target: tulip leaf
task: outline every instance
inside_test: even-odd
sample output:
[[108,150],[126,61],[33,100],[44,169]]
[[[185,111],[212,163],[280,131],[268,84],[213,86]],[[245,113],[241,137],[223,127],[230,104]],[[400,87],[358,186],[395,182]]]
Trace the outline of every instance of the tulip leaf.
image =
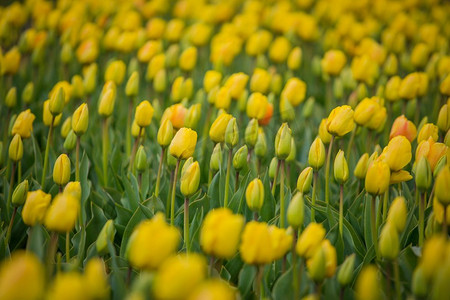
[[239,290],[241,295],[243,299],[249,299],[250,297],[249,292],[250,292],[257,273],[256,267],[251,265],[244,265],[239,274],[238,285]]

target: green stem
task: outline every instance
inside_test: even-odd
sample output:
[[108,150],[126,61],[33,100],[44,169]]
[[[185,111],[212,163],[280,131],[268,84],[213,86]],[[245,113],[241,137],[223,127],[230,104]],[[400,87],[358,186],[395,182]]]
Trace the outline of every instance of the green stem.
[[170,176],[169,189],[168,196],[166,202],[166,216],[168,220],[170,216],[170,206],[172,194],[172,188],[174,177],[174,170],[172,170]]
[[354,141],[354,137],[355,139],[356,132],[358,128],[358,125],[356,125],[352,132],[351,137],[349,143],[347,147],[347,160],[351,155],[352,148]]
[[281,165],[280,184],[280,228],[284,228],[285,226],[285,193],[284,189],[285,171],[285,161],[283,160],[281,160]]
[[401,288],[400,281],[399,266],[398,261],[395,259],[393,262],[394,273],[395,285],[396,295],[396,299],[399,300],[401,299]]
[[135,158],[138,146],[139,146],[140,142],[140,140],[143,128],[141,126],[139,130],[138,136],[135,140],[133,147],[133,148],[130,159],[129,170],[130,172],[134,173],[135,169],[134,162],[135,162]]
[[314,170],[313,173],[314,173],[313,182],[312,199],[311,216],[311,222],[315,222],[315,213],[316,195],[316,191],[318,176],[318,171]]
[[176,187],[178,170],[179,170],[180,161],[182,160],[178,159],[177,158],[176,169],[175,167],[174,178],[172,187],[171,200],[171,225],[174,225],[175,204]]
[[329,203],[329,192],[330,194],[329,180],[330,166],[331,154],[334,140],[334,136],[331,136],[331,138],[328,149],[326,164],[325,177],[325,198],[326,204],[328,207]]
[[162,168],[164,159],[165,152],[165,148],[163,147],[161,151],[161,155],[159,164],[157,176],[155,190],[155,196],[157,197],[159,196],[159,192],[161,177]]
[[5,244],[7,247],[10,240],[12,229],[14,221],[17,211],[17,207],[14,207],[13,213],[8,227],[6,236],[5,240]]
[[277,160],[277,165],[274,176],[272,185],[271,190],[273,196],[275,196],[275,193],[278,176],[279,171],[280,167],[280,160]]
[[387,211],[389,196],[389,188],[388,188],[385,193],[383,199],[383,224],[386,221],[387,217],[387,213],[388,209]]
[[44,161],[42,174],[41,183],[41,188],[44,189],[45,178],[46,176],[47,171],[48,163],[49,150],[52,137],[53,129],[53,125],[55,117],[53,116],[52,115],[52,120],[50,126],[47,139],[46,147],[44,157]]
[[65,243],[66,251],[66,262],[68,263],[70,260],[70,233],[68,230],[66,233],[66,239]]
[[12,168],[10,180],[10,183],[8,191],[7,205],[6,209],[7,211],[7,215],[9,218],[10,214],[11,198],[12,198],[14,181],[16,167],[16,163],[14,161],[12,164]]
[[419,246],[421,247],[423,246],[424,238],[424,220],[425,202],[425,197],[424,193],[420,192],[419,207]]
[[339,232],[341,237],[343,237],[343,194],[344,196],[343,189],[343,184],[340,184],[340,195],[339,212]]
[[190,252],[189,233],[189,199],[187,196],[184,201],[184,241],[187,254],[188,253]]
[[133,103],[133,99],[131,98],[129,99],[128,112],[127,118],[126,137],[126,151],[127,157],[129,157],[131,152],[131,123],[132,117]]
[[102,130],[103,128],[102,135],[102,156],[103,172],[104,186],[107,187],[108,185],[108,176],[107,172],[108,166],[108,162],[109,142],[109,136],[108,132],[107,119],[105,118],[103,119]]
[[57,252],[58,234],[55,232],[51,232],[49,244],[47,250],[46,268],[47,270],[47,277],[49,280],[53,272],[53,266],[56,250]]
[[264,299],[265,295],[264,291],[263,278],[264,269],[264,265],[261,265],[257,266],[257,273],[258,271],[257,278],[257,293],[259,293],[259,299]]
[[230,172],[232,159],[232,152],[234,151],[230,147],[228,155],[227,168],[225,184],[224,203],[224,207],[227,207],[228,203],[229,193]]
[[292,283],[294,291],[294,299],[299,299],[299,290],[300,290],[298,278],[298,268],[297,263],[298,259],[295,248],[297,239],[297,233],[298,232],[294,231],[294,236],[292,246],[292,259],[293,277],[293,281]]
[[75,175],[76,181],[80,181],[80,172],[79,161],[80,143],[80,136],[77,136],[76,149],[76,161],[75,165],[76,169]]
[[371,225],[372,241],[376,255],[378,252],[378,237],[376,225],[376,197],[377,196],[373,195],[371,201]]
[[22,165],[20,160],[18,163],[18,181],[16,182],[21,183],[22,179],[21,181],[22,175]]

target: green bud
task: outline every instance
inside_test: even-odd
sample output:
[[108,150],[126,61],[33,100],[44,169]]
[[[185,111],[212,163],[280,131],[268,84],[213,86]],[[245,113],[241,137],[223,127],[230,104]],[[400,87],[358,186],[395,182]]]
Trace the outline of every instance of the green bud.
[[317,250],[310,260],[308,264],[308,273],[311,279],[315,281],[316,282],[320,282],[325,278],[326,270],[326,260],[324,251],[323,247],[319,246]]
[[388,214],[387,219],[387,221],[395,227],[398,233],[400,233],[404,230],[406,222],[407,212],[407,210],[406,201],[404,197],[396,197],[391,204]]
[[314,55],[311,62],[312,67],[312,71],[315,76],[319,76],[322,72],[321,71],[321,59],[318,55]]
[[211,156],[210,163],[210,169],[214,171],[218,171],[220,168],[222,161],[222,149],[220,143],[217,143],[214,148],[213,152]]
[[248,124],[245,130],[245,142],[248,146],[249,148],[253,148],[255,145],[257,141],[258,137],[258,131],[259,125],[258,127],[258,122],[256,119],[252,119]]
[[342,71],[340,76],[342,79],[343,84],[345,89],[350,90],[355,90],[357,83],[353,77],[353,75],[350,67],[344,67]]
[[287,162],[294,162],[296,159],[296,149],[295,140],[292,136],[291,138],[291,150],[287,158],[286,159]]
[[239,141],[239,130],[237,125],[236,118],[233,117],[228,123],[226,128],[225,135],[225,141],[228,147],[231,149],[235,146],[236,146]]
[[297,190],[300,192],[304,194],[308,193],[310,191],[313,175],[313,168],[311,167],[306,167],[300,174],[297,181]]
[[132,76],[132,74],[139,71],[139,62],[136,57],[132,57],[129,62],[127,70],[128,76]]
[[295,229],[298,229],[303,224],[304,214],[304,201],[303,196],[301,192],[297,192],[294,196],[289,204],[287,212],[287,220],[290,226],[291,226]]
[[360,101],[368,96],[368,91],[366,85],[364,83],[360,83],[357,88],[357,97],[358,101]]
[[169,68],[173,68],[177,66],[178,62],[179,52],[180,52],[180,48],[178,44],[174,44],[170,45],[166,52],[166,64]]
[[267,151],[267,143],[265,134],[263,128],[259,128],[258,138],[256,143],[255,146],[255,153],[258,158],[262,158],[266,155]]
[[343,287],[344,287],[350,284],[352,280],[353,279],[354,267],[356,256],[355,254],[350,254],[352,255],[348,256],[342,264],[338,272],[337,277],[339,284]]
[[315,100],[315,98],[311,96],[306,100],[302,110],[303,116],[306,119],[310,118],[314,110]]
[[359,179],[364,179],[366,175],[368,167],[368,163],[369,157],[368,153],[364,153],[360,158],[356,166],[355,165],[354,173],[355,177]]
[[336,100],[337,99],[342,99],[344,92],[344,87],[342,81],[338,76],[334,81],[333,86],[333,94]]
[[389,260],[393,260],[397,258],[399,251],[399,239],[398,234],[395,227],[388,221],[384,226],[381,232],[379,243],[379,250],[381,257]]
[[146,170],[147,166],[147,155],[146,153],[143,145],[140,145],[137,152],[136,153],[136,157],[134,162],[136,170],[140,173],[144,172]]
[[65,140],[63,145],[64,149],[65,149],[70,152],[71,151],[75,148],[76,144],[77,137],[73,130],[70,130],[70,131],[67,136]]
[[248,97],[248,91],[246,90],[244,90],[238,100],[238,108],[240,112],[245,112],[246,110],[247,103]]
[[184,163],[181,170],[181,176],[183,176],[183,175],[190,166],[190,165],[195,162],[194,161],[193,157],[189,157]]
[[277,133],[275,140],[275,152],[277,157],[282,160],[286,159],[290,153],[291,149],[291,130],[288,125],[287,123],[283,123]]
[[281,117],[283,122],[286,122],[291,121],[295,119],[295,110],[291,103],[290,102],[286,97],[282,97],[281,101],[280,102],[280,111]]
[[244,145],[236,152],[233,158],[233,166],[236,171],[240,171],[241,170],[245,167],[247,163],[248,149],[247,145]]
[[33,99],[34,91],[34,83],[32,82],[28,82],[24,88],[23,92],[22,93],[22,99],[24,103],[31,103]]
[[23,143],[21,138],[19,134],[15,134],[10,143],[9,148],[8,155],[9,153],[9,159],[13,160],[11,161],[17,162],[21,160],[23,156]]
[[156,74],[153,80],[153,87],[155,91],[159,93],[163,93],[165,91],[167,84],[167,79],[166,70],[164,69],[160,69]]
[[199,103],[193,105],[187,110],[184,123],[184,126],[188,128],[195,129],[197,126],[201,116],[201,104]]
[[407,101],[406,112],[406,117],[409,119],[414,119],[417,104],[417,100],[415,97],[414,99]]
[[112,243],[113,243],[116,231],[113,220],[108,220],[103,227],[100,232],[97,238],[96,243],[96,247],[97,251],[100,255],[105,254],[108,252],[108,241]]
[[73,50],[71,45],[69,44],[71,43],[65,42],[62,47],[60,56],[63,63],[66,64],[70,63],[73,57]]
[[269,168],[269,177],[272,179],[274,179],[277,167],[278,167],[278,159],[277,157],[273,157],[270,163]]
[[281,75],[277,73],[272,76],[272,80],[270,86],[270,90],[273,94],[278,95],[280,94],[283,82],[283,79]]
[[29,187],[29,185],[28,180],[25,180],[21,182],[15,189],[12,196],[12,202],[13,206],[17,207],[23,205],[26,199]]
[[[180,189],[182,193],[185,197],[189,197],[196,193],[198,189],[200,180],[200,170],[199,163],[197,162],[192,162],[182,173],[180,181]],[[183,166],[183,170],[184,168],[186,166]]]
[[339,184],[343,184],[348,180],[349,176],[349,171],[347,161],[346,161],[344,152],[341,150],[339,150],[338,153],[335,158],[334,165],[334,175],[335,179]]
[[426,277],[420,265],[414,270],[412,278],[412,291],[416,297],[422,297],[426,296],[428,290],[427,286],[428,286]]
[[59,88],[56,92],[53,93],[50,99],[49,108],[50,111],[54,117],[55,117],[62,113],[64,107],[65,101],[65,96],[63,88]]
[[308,156],[308,161],[309,165],[315,169],[316,171],[320,169],[323,165],[325,161],[325,147],[320,137],[316,137],[316,138],[311,145]]
[[417,164],[415,170],[415,180],[417,188],[423,191],[428,189],[429,188],[431,184],[432,178],[431,168],[427,158],[423,157],[421,157],[421,158]]
[[433,177],[436,177],[442,169],[447,163],[447,156],[445,155],[443,155],[438,161],[436,165],[433,173]]
[[16,107],[17,99],[17,92],[16,87],[13,87],[9,89],[5,99],[5,105],[9,108],[13,108],[15,105]]

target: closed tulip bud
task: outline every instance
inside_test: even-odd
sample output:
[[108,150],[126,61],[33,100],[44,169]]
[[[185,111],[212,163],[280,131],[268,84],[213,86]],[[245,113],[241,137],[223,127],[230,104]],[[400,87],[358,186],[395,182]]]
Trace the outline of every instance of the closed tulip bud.
[[333,94],[336,99],[342,99],[344,94],[344,86],[342,81],[338,76],[333,82]]
[[410,100],[418,96],[417,95],[417,94],[419,83],[420,85],[419,78],[416,73],[410,73],[404,78],[403,79],[399,87],[399,94],[400,98]]
[[398,171],[404,168],[410,161],[412,157],[411,149],[411,145],[409,141],[406,137],[402,136],[396,136],[390,141],[388,145],[384,148],[382,153],[378,159],[382,160],[387,163],[392,171]]
[[105,266],[105,262],[100,258],[91,258],[85,266],[84,275],[85,284],[86,292],[90,299],[107,299],[110,295],[110,288],[108,283],[108,279]]
[[9,148],[9,157],[12,161],[17,162],[21,160],[23,156],[23,143],[21,138],[19,134],[15,134],[12,140],[11,141]]
[[365,188],[367,192],[373,195],[379,195],[383,194],[388,189],[390,181],[390,170],[388,164],[380,160],[372,162],[374,164],[369,165],[365,179]]
[[379,244],[379,250],[381,257],[389,260],[393,260],[397,258],[399,251],[399,238],[398,233],[395,227],[388,221],[384,226],[381,232]]
[[14,47],[4,54],[1,67],[2,74],[16,74],[18,70],[20,65],[21,55],[18,48]]
[[282,88],[283,79],[281,75],[277,73],[273,75],[272,74],[272,78],[270,86],[270,91],[276,95],[279,95]]
[[448,188],[450,185],[450,168],[447,164],[447,166],[444,166],[437,176],[436,178],[435,185],[435,194],[440,203],[445,207],[449,205],[450,205],[450,193],[448,193]]
[[423,191],[428,189],[431,185],[432,178],[432,174],[430,165],[428,161],[425,157],[421,157],[419,161],[416,166],[415,173],[415,180],[417,188]]
[[188,47],[182,52],[180,56],[179,63],[180,69],[186,72],[189,72],[193,70],[197,62],[197,48],[195,47]]
[[286,162],[293,162],[295,161],[297,152],[296,151],[295,139],[292,136],[291,138],[291,145],[290,149],[291,149],[289,154],[287,158],[286,157]]
[[390,206],[387,218],[387,222],[393,225],[396,229],[399,234],[404,230],[406,222],[407,212],[406,202],[404,197],[396,197]]
[[96,63],[92,63],[92,64],[88,66],[84,72],[84,76],[83,80],[85,93],[89,95],[95,90],[97,83],[97,73],[98,67]]
[[217,143],[213,150],[210,161],[210,169],[214,171],[218,171],[220,168],[222,161],[222,148],[220,144],[221,143]]
[[62,46],[60,54],[61,61],[65,64],[66,64],[70,63],[73,57],[73,49],[69,42],[67,42],[62,45]]
[[131,97],[135,97],[138,95],[139,89],[139,73],[136,71],[134,71],[131,75],[128,80],[125,88],[125,92],[126,96]]
[[112,80],[117,86],[121,85],[124,79],[126,71],[126,66],[124,62],[120,60],[115,60],[110,63],[107,68],[105,72],[105,79],[104,77],[105,82]]
[[275,152],[277,157],[282,160],[286,159],[290,153],[291,149],[291,130],[288,125],[287,123],[283,123],[279,130],[278,131],[275,140]]
[[316,138],[311,145],[309,152],[308,158],[308,162],[310,166],[314,168],[316,171],[320,169],[323,165],[325,161],[325,147],[320,137],[316,137]]
[[197,192],[200,180],[200,170],[199,163],[197,162],[193,162],[186,170],[182,175],[181,178],[181,182],[180,189],[182,193],[185,197],[189,197],[193,195],[193,194]]
[[151,122],[153,116],[154,110],[151,104],[148,100],[144,100],[137,106],[135,114],[135,121],[138,126],[142,128],[149,126]]
[[72,93],[71,93],[74,98],[80,99],[84,97],[85,96],[84,85],[82,77],[80,75],[77,75],[73,76],[71,81]]
[[356,178],[360,179],[364,179],[366,175],[368,167],[368,165],[369,155],[366,153],[364,153],[360,158],[354,170],[354,174]]
[[25,180],[20,183],[17,186],[14,191],[12,195],[12,202],[13,206],[18,207],[23,205],[27,197],[29,186],[28,180]]
[[416,138],[417,132],[416,126],[403,115],[396,118],[396,119],[393,124],[391,130],[390,135],[390,139],[391,139],[397,136],[402,135],[404,136],[411,142]]
[[398,66],[398,61],[396,56],[394,56],[396,55],[392,53],[389,55],[388,56],[384,65],[384,73],[389,76],[393,76],[393,75],[397,74]]
[[297,70],[300,68],[302,60],[302,51],[300,47],[296,47],[292,49],[287,59],[287,65],[290,70]]
[[73,230],[74,227],[77,220],[80,209],[80,200],[75,197],[71,194],[67,193],[61,193],[56,196],[49,207],[45,217],[44,223],[47,228],[52,231],[61,232],[67,232]]
[[350,106],[344,105],[336,108],[332,110],[327,120],[327,129],[330,134],[341,137],[350,132],[354,129],[355,124],[353,118],[354,113]]
[[[43,121],[44,125],[49,126],[52,124],[53,127],[58,126],[61,120],[62,114],[55,116],[52,115],[49,109],[50,100],[46,100],[43,104]],[[53,124],[52,122],[53,120]]]
[[259,129],[258,122],[256,119],[251,119],[247,125],[245,132],[244,138],[245,142],[250,148],[254,148],[258,138],[258,133]]
[[237,125],[236,118],[232,117],[229,121],[226,127],[225,134],[225,141],[227,145],[230,149],[237,145],[237,144],[239,140],[239,130]]
[[251,210],[256,212],[260,210],[263,205],[264,201],[264,187],[261,180],[257,178],[253,180],[252,180],[247,187],[245,195],[246,197],[246,201],[248,206]]
[[70,151],[74,149],[76,145],[77,137],[73,130],[70,130],[65,139],[63,146],[67,151]]
[[[243,261],[248,264],[252,264],[263,265],[268,263],[273,260],[274,253],[270,234],[269,229],[266,223],[260,222],[252,221],[247,223],[244,229],[241,240],[240,249],[240,253]],[[257,235],[258,239],[254,239]]]
[[293,77],[288,80],[281,93],[281,98],[285,98],[295,107],[297,106],[304,101],[306,95],[306,91],[307,87],[305,82],[297,78]]
[[339,269],[337,276],[337,279],[342,288],[350,284],[353,278],[356,255],[354,253],[352,254],[346,258]]
[[88,107],[86,103],[83,103],[77,108],[73,114],[72,119],[72,129],[77,136],[79,136],[83,134],[87,131],[89,120],[89,114]]
[[343,184],[348,180],[349,176],[349,171],[347,162],[345,158],[344,152],[340,149],[339,151],[335,158],[334,165],[334,175],[335,179],[339,184]]
[[142,173],[146,170],[147,166],[147,155],[146,153],[143,145],[140,145],[136,153],[136,157],[134,162],[136,170],[140,173]]
[[194,161],[193,157],[189,157],[184,163],[181,170],[181,176],[183,176],[186,171],[190,166],[190,165],[194,163]]
[[201,103],[197,103],[197,104],[192,105],[187,111],[185,118],[184,126],[192,129],[195,129],[197,126],[201,116]]
[[315,98],[313,97],[309,97],[306,101],[303,107],[302,112],[303,115],[305,119],[307,119],[311,117],[314,110],[315,102]]
[[437,125],[440,130],[444,132],[447,132],[450,128],[450,111],[448,108],[448,104],[444,104],[440,109],[437,121]]
[[33,226],[42,223],[44,220],[44,218],[51,200],[51,195],[46,193],[41,190],[36,191],[28,192],[26,199],[25,204],[22,211],[22,218],[25,224],[29,226]]
[[197,141],[197,134],[194,130],[187,128],[183,127],[176,133],[171,142],[169,148],[169,153],[173,156],[179,159],[186,159],[193,156],[195,149]]
[[361,300],[377,300],[382,299],[381,288],[380,280],[379,280],[377,267],[374,265],[369,265],[364,267],[363,267],[357,279],[356,284],[356,299]]
[[71,169],[70,165],[70,161],[69,157],[65,154],[61,154],[57,159],[55,162],[53,170],[53,181],[58,185],[62,186],[69,182],[70,178]]
[[279,106],[282,121],[285,122],[293,121],[295,118],[295,110],[291,103],[286,99],[288,98],[282,98],[280,101],[280,108]]
[[227,127],[230,121],[233,117],[233,116],[229,114],[224,113],[220,115],[216,118],[216,119],[211,126],[209,131],[209,135],[212,141],[216,143],[224,142],[225,140],[225,135]]
[[296,229],[300,228],[302,226],[304,217],[304,201],[303,196],[301,192],[297,193],[296,193],[289,204],[287,212],[287,220],[289,225]]
[[165,68],[166,62],[166,57],[164,53],[160,53],[160,54],[155,55],[150,61],[147,68],[146,75],[146,81],[150,81],[155,78],[156,74],[161,70]]
[[167,118],[161,125],[158,131],[157,137],[157,141],[160,146],[164,148],[168,146],[172,140],[173,136],[173,127],[171,121]]
[[16,106],[17,102],[17,92],[16,87],[13,87],[9,89],[5,99],[5,104],[8,108],[12,108]]
[[24,88],[22,92],[22,98],[23,102],[28,104],[32,102],[34,93],[34,83],[32,82],[28,82]]
[[338,50],[330,50],[325,53],[324,57],[321,61],[321,67],[323,71],[324,72],[329,75],[335,76],[339,75],[346,63],[346,59],[345,55],[342,51]]
[[98,108],[98,112],[101,116],[106,118],[112,115],[114,108],[116,96],[116,93],[114,89],[110,88],[106,90],[106,92],[101,95]]
[[165,69],[160,69],[156,74],[153,81],[153,87],[155,91],[159,93],[163,93],[165,91],[167,84],[167,74]]
[[247,145],[245,145],[238,149],[233,158],[233,166],[236,171],[240,171],[241,170],[245,167],[247,163],[248,149]]
[[331,140],[332,135],[328,132],[327,127],[327,119],[325,118],[324,120],[323,118],[319,126],[319,136],[323,144],[328,144]]
[[231,213],[233,212],[226,208],[219,208],[210,211],[206,216],[201,227],[200,240],[201,247],[205,253],[215,257],[228,259],[235,255],[239,244],[241,232],[244,224],[244,220],[243,216]]
[[311,184],[313,176],[313,168],[311,167],[306,167],[300,174],[297,181],[297,189],[300,193],[305,194],[309,192],[311,187]]
[[266,111],[268,103],[267,97],[262,94],[258,92],[256,92],[251,94],[247,102],[246,110],[248,117],[252,119],[254,118],[260,120],[264,118],[265,116]]
[[308,273],[310,278],[314,281],[317,282],[322,282],[325,277],[326,271],[326,266],[325,253],[323,248],[319,247],[315,252],[311,258],[307,260]]
[[281,63],[285,62],[290,51],[291,47],[291,45],[289,41],[286,37],[280,36],[275,39],[272,43],[269,49],[269,56],[271,60],[275,63]]
[[253,92],[265,93],[268,91],[272,79],[270,74],[267,70],[260,68],[255,68],[250,82],[250,90]]
[[14,122],[11,132],[12,135],[19,134],[23,140],[24,139],[29,138],[33,129],[33,123],[35,119],[35,115],[33,113],[32,114],[30,109],[21,112],[17,117]]
[[374,98],[366,98],[361,101],[355,109],[354,116],[354,120],[357,124],[361,126],[365,126],[374,116],[376,112],[380,109],[380,105],[377,98],[373,97]]
[[384,95],[387,100],[391,102],[397,101],[401,99],[398,92],[402,79],[398,76],[394,76],[390,78],[386,84],[385,88],[385,92]]
[[210,70],[205,73],[203,81],[203,87],[206,93],[208,93],[214,88],[220,85],[220,83],[222,79],[222,74],[219,72],[214,70]]
[[427,44],[423,43],[418,43],[413,49],[411,55],[411,62],[413,66],[417,68],[421,68],[425,66],[427,64],[430,52],[430,50]]
[[426,140],[430,137],[435,141],[437,141],[439,137],[438,132],[439,134],[439,128],[435,125],[431,123],[427,123],[422,126],[418,134],[417,138],[417,142],[419,145],[421,141]]
[[257,141],[255,145],[255,153],[258,158],[264,158],[267,152],[267,145],[266,136],[264,132],[263,128],[259,128]]
[[428,289],[428,285],[427,280],[421,267],[419,265],[414,271],[412,277],[412,291],[415,296],[420,297],[424,297],[427,295]]
[[320,246],[325,236],[325,230],[321,224],[315,223],[310,223],[302,233],[299,238],[296,245],[296,251],[298,255],[304,258],[308,259],[312,257],[316,253]]
[[108,220],[104,225],[101,230],[97,238],[96,243],[96,249],[98,254],[103,255],[107,253],[108,253],[108,242],[112,244],[114,243],[114,237],[116,233],[116,231],[113,220]]

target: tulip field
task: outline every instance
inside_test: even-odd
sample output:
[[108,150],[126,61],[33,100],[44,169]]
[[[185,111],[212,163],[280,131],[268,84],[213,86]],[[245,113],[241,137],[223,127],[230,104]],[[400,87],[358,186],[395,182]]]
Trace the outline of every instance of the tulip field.
[[0,299],[35,300],[159,299],[163,300],[302,299],[450,299],[450,56],[450,2],[442,0],[379,0],[375,1],[329,0],[56,0],[2,1],[0,16]]

